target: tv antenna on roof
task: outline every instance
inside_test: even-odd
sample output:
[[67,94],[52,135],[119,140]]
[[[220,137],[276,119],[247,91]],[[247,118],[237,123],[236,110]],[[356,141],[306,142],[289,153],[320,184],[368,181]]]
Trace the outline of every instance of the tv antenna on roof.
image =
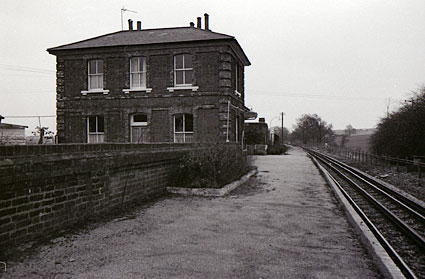
[[123,13],[126,12],[130,12],[137,13],[137,11],[129,10],[127,9],[123,6],[121,9],[121,22],[122,32],[123,30]]

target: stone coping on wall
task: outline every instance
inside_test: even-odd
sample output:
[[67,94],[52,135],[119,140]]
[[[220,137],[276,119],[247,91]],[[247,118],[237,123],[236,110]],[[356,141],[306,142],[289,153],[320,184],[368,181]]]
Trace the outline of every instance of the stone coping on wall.
[[0,158],[26,156],[33,156],[49,154],[65,154],[69,153],[73,154],[77,153],[98,152],[113,151],[136,150],[182,149],[211,146],[211,144],[185,143],[150,143],[146,144],[130,143],[112,143],[90,144],[78,143],[80,144],[63,144],[41,145],[8,145],[0,146]]
[[241,185],[245,183],[254,175],[258,173],[258,169],[253,169],[245,175],[238,180],[226,185],[220,189],[206,188],[189,188],[169,187],[165,188],[169,193],[182,195],[187,196],[193,196],[216,197],[221,197],[226,195]]

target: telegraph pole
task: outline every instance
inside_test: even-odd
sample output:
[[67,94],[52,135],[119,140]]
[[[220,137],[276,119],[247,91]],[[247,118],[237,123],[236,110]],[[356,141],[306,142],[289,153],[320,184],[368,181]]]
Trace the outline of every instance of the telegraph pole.
[[283,139],[283,134],[284,134],[283,130],[284,124],[283,126],[284,120],[284,114],[285,113],[281,112],[281,145],[282,145],[284,144]]

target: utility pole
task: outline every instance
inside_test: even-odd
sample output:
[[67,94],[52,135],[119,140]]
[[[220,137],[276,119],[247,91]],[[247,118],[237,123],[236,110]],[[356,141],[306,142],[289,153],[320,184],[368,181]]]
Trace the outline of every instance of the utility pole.
[[284,132],[283,133],[284,124],[283,126],[284,120],[284,114],[285,113],[281,112],[281,145],[282,145],[284,144],[283,140],[283,136]]

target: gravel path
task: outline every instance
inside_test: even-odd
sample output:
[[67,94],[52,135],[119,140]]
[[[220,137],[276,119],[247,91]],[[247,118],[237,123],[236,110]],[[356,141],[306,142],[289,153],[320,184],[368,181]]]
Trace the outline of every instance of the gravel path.
[[174,197],[161,200],[152,205],[136,209],[131,216],[124,216],[79,234],[72,234],[56,239],[49,245],[43,246],[37,252],[17,263],[9,263],[8,273],[2,274],[4,278],[375,278],[379,277],[349,226],[316,168],[300,149],[292,149],[288,155],[256,157],[259,175],[224,198]]

